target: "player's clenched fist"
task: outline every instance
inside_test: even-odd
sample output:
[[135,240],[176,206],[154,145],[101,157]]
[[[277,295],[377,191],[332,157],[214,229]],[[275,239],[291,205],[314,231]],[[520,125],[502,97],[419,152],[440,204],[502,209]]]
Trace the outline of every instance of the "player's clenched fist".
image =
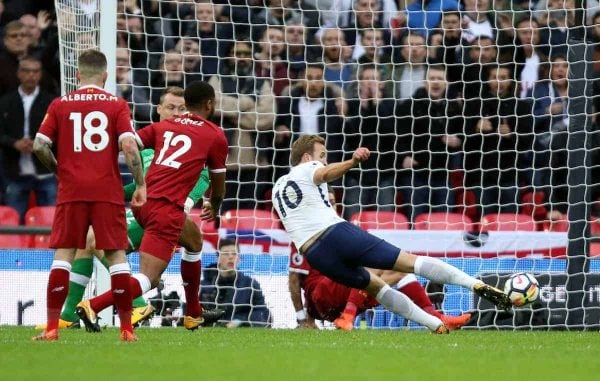
[[360,162],[368,160],[370,153],[369,149],[365,147],[361,147],[357,149],[354,151],[352,158],[355,163],[355,164],[359,164]]

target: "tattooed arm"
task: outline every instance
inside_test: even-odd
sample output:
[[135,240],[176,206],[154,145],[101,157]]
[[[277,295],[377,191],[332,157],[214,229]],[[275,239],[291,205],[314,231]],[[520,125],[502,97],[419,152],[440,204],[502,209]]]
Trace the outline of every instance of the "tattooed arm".
[[126,137],[121,142],[121,149],[123,152],[125,157],[125,161],[134,179],[136,186],[131,202],[132,206],[137,207],[141,206],[146,200],[146,187],[143,170],[142,162],[137,143],[133,137]]
[[52,151],[51,147],[52,143],[42,138],[36,137],[33,144],[33,150],[36,156],[49,170],[55,174],[57,174],[57,161]]

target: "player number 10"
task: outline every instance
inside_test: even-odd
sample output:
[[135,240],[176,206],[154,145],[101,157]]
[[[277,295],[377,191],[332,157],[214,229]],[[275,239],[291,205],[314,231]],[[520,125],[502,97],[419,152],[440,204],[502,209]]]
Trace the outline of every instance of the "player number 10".
[[[83,118],[82,113],[76,112],[70,112],[69,119],[73,121],[73,128],[74,138],[73,143],[75,152],[82,152],[82,144],[87,149],[94,152],[101,151],[107,147],[109,142],[109,136],[106,130],[108,126],[108,118],[102,111],[92,111]],[[94,136],[97,136],[96,143],[92,140]],[[85,132],[82,136],[82,125]]]

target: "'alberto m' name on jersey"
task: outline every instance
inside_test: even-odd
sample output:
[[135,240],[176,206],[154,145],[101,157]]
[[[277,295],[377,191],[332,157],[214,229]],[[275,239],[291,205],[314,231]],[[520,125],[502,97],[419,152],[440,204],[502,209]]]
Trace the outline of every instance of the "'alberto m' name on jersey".
[[155,150],[154,160],[151,164],[146,176],[147,190],[147,198],[152,199],[164,198],[183,207],[186,198],[198,180],[201,171],[207,166],[210,172],[226,172],[226,161],[228,150],[227,140],[221,128],[199,116],[188,113],[152,124],[140,130],[138,134],[144,146]]
[[96,86],[90,85],[55,99],[50,105],[36,137],[53,144],[58,164],[58,183],[57,204],[79,201],[90,202],[98,201],[124,205],[122,183],[118,164],[119,142],[126,137],[137,137],[131,125],[130,112],[127,102],[123,99],[115,96]]
[[328,227],[344,220],[336,214],[328,200],[327,183],[316,185],[313,180],[314,174],[317,169],[325,166],[316,160],[294,166],[288,174],[278,179],[273,188],[272,199],[273,204],[286,230],[297,248],[301,248],[311,237]]

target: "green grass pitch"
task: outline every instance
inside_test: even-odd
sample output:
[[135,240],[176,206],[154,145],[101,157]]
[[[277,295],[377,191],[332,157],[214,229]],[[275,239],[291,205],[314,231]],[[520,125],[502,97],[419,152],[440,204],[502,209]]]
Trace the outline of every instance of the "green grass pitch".
[[29,339],[37,332],[30,327],[1,327],[0,331],[0,380],[79,380],[83,381],[162,380],[282,380],[286,381],[349,380],[463,380],[467,381],[518,380],[591,380],[600,378],[600,332],[523,332],[501,331],[460,331],[441,336],[422,331],[357,330],[352,332],[248,329],[231,330],[212,328],[189,332],[182,328],[138,329],[139,343],[120,343],[117,329],[108,329],[98,335],[79,330],[62,330],[60,342],[33,342]]

